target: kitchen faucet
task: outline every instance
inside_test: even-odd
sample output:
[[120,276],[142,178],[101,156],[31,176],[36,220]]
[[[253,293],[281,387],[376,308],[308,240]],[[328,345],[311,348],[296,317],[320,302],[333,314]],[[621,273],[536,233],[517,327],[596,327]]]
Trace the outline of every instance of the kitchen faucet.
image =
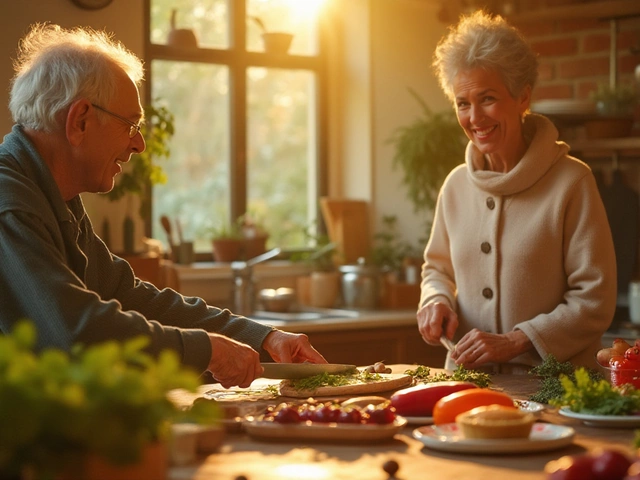
[[275,248],[246,261],[236,261],[231,263],[234,285],[233,295],[234,311],[235,314],[247,316],[253,313],[255,309],[255,283],[253,277],[253,266],[260,263],[275,257],[281,252],[281,248]]

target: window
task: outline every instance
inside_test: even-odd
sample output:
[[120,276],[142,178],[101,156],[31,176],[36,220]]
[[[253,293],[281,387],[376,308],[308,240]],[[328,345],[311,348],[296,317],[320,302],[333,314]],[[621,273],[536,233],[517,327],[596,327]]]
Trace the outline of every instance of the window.
[[[147,0],[149,14],[148,81],[147,101],[161,101],[175,116],[176,132],[171,142],[171,158],[161,163],[168,176],[167,184],[154,187],[151,235],[163,239],[159,218],[163,215],[180,222],[184,237],[195,241],[196,251],[211,253],[211,230],[229,224],[245,213],[266,228],[271,246],[294,248],[304,246],[306,229],[318,216],[318,199],[326,190],[324,183],[326,163],[321,149],[325,126],[323,121],[325,73],[319,23],[323,0]],[[269,32],[290,32],[294,37],[287,54],[266,52],[262,36],[263,27]],[[167,44],[173,25],[174,29],[192,29],[196,36],[198,48],[182,48]]]

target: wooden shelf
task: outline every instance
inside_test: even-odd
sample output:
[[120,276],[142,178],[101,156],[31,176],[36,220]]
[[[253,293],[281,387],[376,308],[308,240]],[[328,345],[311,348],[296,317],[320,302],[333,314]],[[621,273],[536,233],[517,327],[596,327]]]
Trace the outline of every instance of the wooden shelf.
[[610,0],[553,7],[543,9],[520,12],[508,17],[509,20],[518,23],[534,22],[544,20],[583,19],[610,19],[640,16],[640,1],[636,0]]
[[613,138],[589,139],[566,141],[570,146],[572,151],[589,152],[617,152],[625,150],[637,150],[640,155],[640,137],[626,137],[624,138]]

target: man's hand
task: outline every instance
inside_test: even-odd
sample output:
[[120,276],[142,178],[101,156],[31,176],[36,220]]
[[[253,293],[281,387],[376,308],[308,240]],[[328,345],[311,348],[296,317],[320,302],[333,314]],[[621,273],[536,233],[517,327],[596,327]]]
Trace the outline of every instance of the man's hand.
[[305,362],[318,363],[327,363],[323,356],[312,347],[306,334],[297,334],[275,330],[268,334],[264,341],[262,346],[271,356],[277,363],[301,363]]
[[263,373],[264,370],[260,364],[259,354],[254,349],[247,345],[221,335],[209,333],[209,338],[211,343],[212,353],[208,369],[212,373],[214,378],[225,388],[229,388],[235,386],[244,387],[249,387],[253,380]]

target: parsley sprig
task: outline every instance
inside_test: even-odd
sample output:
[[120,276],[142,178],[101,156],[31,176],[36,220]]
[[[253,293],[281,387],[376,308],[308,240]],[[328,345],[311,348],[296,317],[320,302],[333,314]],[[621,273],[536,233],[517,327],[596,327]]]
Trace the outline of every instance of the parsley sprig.
[[473,383],[482,388],[487,387],[491,382],[491,378],[489,374],[473,370],[467,370],[460,364],[452,374],[448,374],[444,372],[433,374],[432,375],[429,367],[420,365],[413,369],[406,370],[405,374],[412,376],[417,383],[429,383],[447,381],[464,381]]
[[357,372],[342,374],[330,374],[326,372],[313,376],[295,380],[290,380],[289,383],[291,387],[298,391],[313,391],[321,387],[332,386],[339,386],[350,385],[358,383],[369,383],[382,380],[383,377],[380,374],[374,373],[361,372]]

